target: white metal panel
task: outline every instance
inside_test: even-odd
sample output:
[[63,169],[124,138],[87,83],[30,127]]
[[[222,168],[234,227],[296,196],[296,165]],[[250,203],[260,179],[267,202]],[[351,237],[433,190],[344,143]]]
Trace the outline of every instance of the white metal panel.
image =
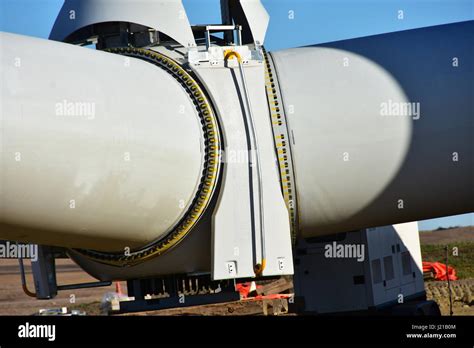
[[[400,276],[402,284],[414,283],[416,292],[424,291],[423,273],[422,260],[418,222],[415,221],[406,223],[393,225],[396,231],[397,236],[400,243],[399,264],[400,262]],[[412,273],[408,274],[403,274],[403,265],[402,254],[405,252],[409,252],[409,259]]]
[[[367,253],[369,258],[368,263],[370,272],[367,276],[367,283],[371,290],[372,295],[371,300],[373,307],[390,301],[396,300],[398,293],[399,295],[400,279],[398,265],[398,256],[396,252],[396,244],[398,239],[396,235],[396,231],[394,226],[391,225],[361,230],[367,234]],[[384,260],[386,258],[391,258],[393,275],[390,278]],[[379,282],[376,282],[378,269],[373,263],[378,262],[381,277]]]
[[182,0],[141,0],[137,1],[125,0],[66,0],[57,18],[49,38],[58,41],[63,41],[71,34],[80,29],[93,24],[116,21],[133,23],[145,26],[161,31],[172,38],[185,47],[191,47],[195,46],[194,38],[187,15],[182,4]]
[[163,236],[180,220],[194,198],[201,179],[204,153],[201,124],[194,105],[177,81],[164,71],[146,62],[51,41],[10,34],[0,34],[2,63],[0,67],[2,75],[2,148],[0,173],[2,183],[0,221],[1,238],[22,241],[33,240],[41,244],[89,248],[107,251],[139,247]]
[[[298,261],[295,272],[295,292],[297,296],[304,296],[305,304],[305,310],[322,313],[361,310],[397,302],[402,298],[398,296],[403,295],[405,301],[409,296],[418,295],[424,290],[423,279],[421,267],[421,253],[418,238],[417,222],[406,223],[379,227],[346,233],[342,241],[337,237],[335,243],[339,245],[361,245],[365,247],[364,262],[358,262],[356,258],[346,256],[339,258],[335,258],[330,255],[326,255],[326,247],[334,244],[330,239],[316,243],[302,239],[298,240],[298,249],[305,252],[299,253],[297,257]],[[400,275],[401,265],[398,261],[403,247],[399,253],[396,245],[401,242],[409,252],[415,267],[416,277],[411,276],[411,282],[404,281]],[[383,261],[384,257],[393,257],[394,277],[388,281]],[[364,281],[356,284],[355,277],[362,276]],[[380,268],[374,266],[373,261],[380,262]]]
[[[240,102],[239,98],[245,98],[238,68],[234,68],[234,79],[230,68],[211,68],[210,67],[194,67],[210,93],[219,112],[227,154],[223,177],[223,181],[218,203],[214,212],[213,227],[213,279],[241,278],[254,276],[254,264],[260,262],[262,257],[262,244],[260,230],[256,229],[255,235],[252,235],[252,225],[250,212],[249,172],[248,161],[233,160],[240,154],[248,155],[245,133],[244,119],[245,101]],[[293,270],[290,229],[288,213],[281,193],[273,140],[266,97],[263,64],[244,67],[255,124],[259,148],[263,182],[264,236],[266,267],[262,274],[266,276],[273,275],[292,274]],[[254,196],[254,205],[258,207],[258,196]],[[252,180],[257,180],[255,175]],[[242,91],[240,97],[238,91]],[[259,218],[257,213],[255,220]]]
[[213,255],[212,264],[213,279],[226,279],[244,277],[250,277],[254,276],[253,263],[253,248],[252,225],[250,213],[249,170],[245,156],[248,154],[242,113],[238,95],[230,69],[220,68],[195,68],[211,96],[218,111],[220,118],[225,147],[226,161],[222,176],[222,183],[213,218],[212,251]]
[[[305,312],[331,313],[366,310],[370,304],[370,299],[367,291],[371,277],[364,273],[367,260],[360,262],[355,258],[345,257],[330,257],[326,255],[328,245],[331,246],[333,242],[329,240],[322,242],[311,242],[300,238],[297,248],[303,252],[297,255],[298,264],[295,268],[294,284],[295,288],[295,295],[304,297]],[[347,233],[344,238],[336,242],[339,246],[348,245],[361,245],[363,241],[361,231]],[[361,276],[364,278],[364,283],[355,284],[354,279]]]
[[[376,306],[391,301],[398,300],[399,295],[407,297],[424,291],[422,265],[418,228],[417,222],[404,223],[367,229],[367,246],[369,259],[368,262],[370,269],[370,276],[367,281],[372,290],[372,305]],[[392,257],[394,270],[395,274],[393,279],[388,281],[383,259],[386,257]],[[408,275],[403,275],[402,253],[406,251],[409,252],[410,263],[413,271]],[[382,275],[382,282],[374,284],[375,270],[372,263],[380,259]]]
[[293,263],[291,243],[291,237],[289,217],[287,208],[285,204],[280,185],[279,166],[275,153],[275,146],[272,132],[270,115],[265,91],[264,64],[246,68],[244,70],[249,91],[258,141],[261,164],[263,189],[264,210],[265,258],[267,263],[262,275],[266,276],[288,274],[293,274]]

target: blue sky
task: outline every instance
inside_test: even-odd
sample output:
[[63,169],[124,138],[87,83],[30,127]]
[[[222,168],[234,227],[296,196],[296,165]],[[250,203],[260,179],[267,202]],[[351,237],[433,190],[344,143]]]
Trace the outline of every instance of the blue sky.
[[[271,17],[270,25],[265,44],[268,51],[377,34],[474,19],[474,0],[262,0]],[[56,16],[63,4],[63,0],[0,0],[0,31],[4,31],[44,38],[48,37]],[[192,24],[220,23],[219,0],[183,0],[184,4]],[[439,226],[474,225],[474,214],[466,214],[453,217],[421,221],[420,230],[434,229]],[[403,10],[403,18],[399,18],[401,14]]]

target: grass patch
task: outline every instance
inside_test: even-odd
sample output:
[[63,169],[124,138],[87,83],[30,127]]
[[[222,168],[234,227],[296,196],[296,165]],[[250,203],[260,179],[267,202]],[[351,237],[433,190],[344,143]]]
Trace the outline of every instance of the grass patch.
[[97,316],[102,315],[100,307],[101,303],[102,302],[94,302],[90,303],[78,304],[70,307],[71,310],[78,310],[85,311],[87,316],[88,315]]
[[[449,265],[455,267],[457,276],[462,279],[474,278],[474,242],[461,242],[459,243],[452,243],[448,244],[450,252],[449,255]],[[421,245],[422,257],[423,261],[436,262],[440,262],[444,264],[446,258],[445,245]],[[453,256],[453,248],[458,248],[458,256]]]

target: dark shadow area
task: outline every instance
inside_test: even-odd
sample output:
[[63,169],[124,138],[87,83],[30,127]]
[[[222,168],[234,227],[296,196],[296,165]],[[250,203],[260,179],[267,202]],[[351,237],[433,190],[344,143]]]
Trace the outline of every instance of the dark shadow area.
[[[395,78],[410,101],[420,103],[420,119],[412,121],[412,135],[407,155],[397,174],[386,188],[367,206],[344,222],[355,228],[370,227],[363,223],[369,213],[373,218],[373,226],[381,226],[394,223],[426,219],[471,212],[474,211],[474,71],[474,20],[457,23],[391,33],[312,46],[332,48],[356,53],[378,64]],[[404,202],[404,209],[398,209],[396,202],[401,198]],[[458,161],[452,160],[457,152]],[[332,231],[331,226],[327,226],[328,231]],[[422,213],[427,210],[429,214]]]

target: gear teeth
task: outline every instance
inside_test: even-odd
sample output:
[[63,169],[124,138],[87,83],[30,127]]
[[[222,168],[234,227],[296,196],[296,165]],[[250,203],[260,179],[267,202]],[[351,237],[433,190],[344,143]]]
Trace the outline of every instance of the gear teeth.
[[[290,148],[287,142],[283,141],[288,131],[282,120],[282,102],[279,98],[279,94],[277,90],[277,85],[273,74],[271,61],[269,55],[264,48],[262,48],[266,69],[265,77],[266,81],[266,91],[272,123],[272,129],[274,137],[274,141],[280,168],[281,168],[280,175],[281,184],[284,195],[284,199],[288,209],[290,220],[292,242],[295,246],[297,227],[297,205],[296,198],[292,193],[291,189],[294,178],[293,173],[287,168],[292,168],[292,160],[286,155],[290,153]],[[287,185],[282,185],[284,181]],[[284,129],[281,128],[283,125]]]
[[205,161],[200,186],[192,204],[185,215],[173,230],[166,237],[140,249],[130,251],[130,254],[118,253],[111,253],[82,249],[73,249],[77,252],[95,261],[109,265],[120,267],[133,266],[151,258],[156,257],[168,251],[180,242],[196,224],[207,207],[212,197],[212,194],[217,183],[220,163],[214,159],[219,157],[220,138],[217,118],[212,110],[205,94],[199,85],[189,73],[178,63],[172,59],[160,53],[147,49],[137,49],[128,47],[106,49],[106,51],[140,59],[155,65],[169,73],[184,87],[195,106],[201,120],[202,128],[205,141]]

